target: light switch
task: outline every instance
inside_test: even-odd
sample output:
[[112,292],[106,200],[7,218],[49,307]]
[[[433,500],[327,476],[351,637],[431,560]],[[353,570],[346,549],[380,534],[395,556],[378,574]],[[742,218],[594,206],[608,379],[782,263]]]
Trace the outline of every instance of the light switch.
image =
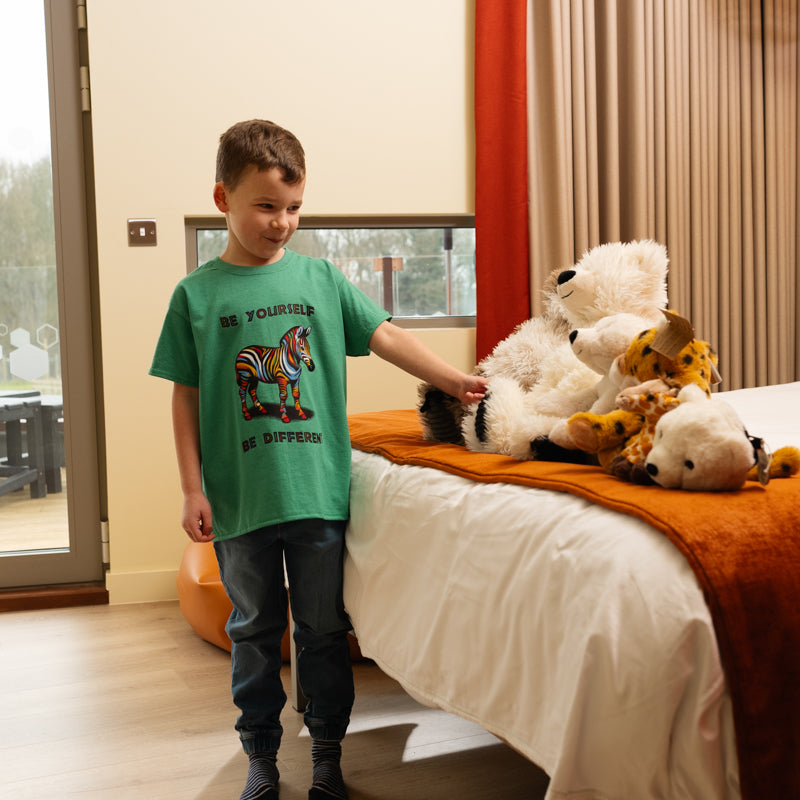
[[155,219],[128,219],[128,242],[129,246],[155,246],[157,243],[157,231]]

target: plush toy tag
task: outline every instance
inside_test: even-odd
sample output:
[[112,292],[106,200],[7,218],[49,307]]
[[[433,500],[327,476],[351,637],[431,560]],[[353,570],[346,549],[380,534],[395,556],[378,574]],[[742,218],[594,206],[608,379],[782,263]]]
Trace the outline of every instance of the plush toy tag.
[[651,345],[651,349],[673,360],[680,352],[694,337],[694,330],[692,324],[686,319],[672,311],[661,309],[666,319],[666,323],[657,332]]
[[769,482],[770,478],[769,471],[772,459],[772,455],[768,450],[762,439],[758,437],[750,437],[754,450],[756,458],[758,480],[761,485],[766,486]]

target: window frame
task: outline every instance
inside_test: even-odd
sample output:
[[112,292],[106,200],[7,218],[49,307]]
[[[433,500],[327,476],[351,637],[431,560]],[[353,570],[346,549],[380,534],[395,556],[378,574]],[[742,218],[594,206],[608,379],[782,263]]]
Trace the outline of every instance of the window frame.
[[[301,218],[298,230],[319,229],[418,228],[474,228],[475,218],[473,214],[380,215],[376,214],[348,215],[323,215],[303,214]],[[197,231],[201,229],[225,229],[226,225],[224,215],[184,215],[187,268],[187,273],[196,268],[198,259],[197,240]],[[442,329],[457,328],[476,328],[476,319],[474,315],[410,317],[395,316],[392,321],[400,327],[411,329],[432,328]]]

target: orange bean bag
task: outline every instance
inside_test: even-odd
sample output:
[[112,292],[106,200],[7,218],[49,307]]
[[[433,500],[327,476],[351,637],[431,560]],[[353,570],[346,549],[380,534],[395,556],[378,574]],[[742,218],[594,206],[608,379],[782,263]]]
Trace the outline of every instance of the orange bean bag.
[[[180,610],[193,629],[201,638],[225,650],[231,651],[231,642],[225,630],[232,606],[220,579],[217,562],[212,543],[189,542],[183,554],[177,577],[177,587]],[[287,663],[290,659],[290,634],[288,626],[281,643],[282,659]],[[351,659],[359,661],[362,657],[355,638],[350,636]]]

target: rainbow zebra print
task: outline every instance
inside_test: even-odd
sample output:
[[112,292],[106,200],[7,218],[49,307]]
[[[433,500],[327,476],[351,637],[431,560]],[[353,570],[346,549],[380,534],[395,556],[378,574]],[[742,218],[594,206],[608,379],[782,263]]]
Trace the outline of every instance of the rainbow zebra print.
[[241,350],[236,357],[236,374],[243,415],[246,420],[250,420],[254,417],[247,405],[248,394],[252,401],[253,411],[260,415],[267,415],[267,411],[257,397],[257,389],[259,382],[270,384],[278,383],[281,419],[285,424],[290,422],[286,407],[289,385],[291,388],[295,410],[299,419],[308,418],[300,405],[299,381],[303,363],[310,372],[315,368],[308,340],[311,327],[296,326],[285,332],[277,347],[251,345]]

